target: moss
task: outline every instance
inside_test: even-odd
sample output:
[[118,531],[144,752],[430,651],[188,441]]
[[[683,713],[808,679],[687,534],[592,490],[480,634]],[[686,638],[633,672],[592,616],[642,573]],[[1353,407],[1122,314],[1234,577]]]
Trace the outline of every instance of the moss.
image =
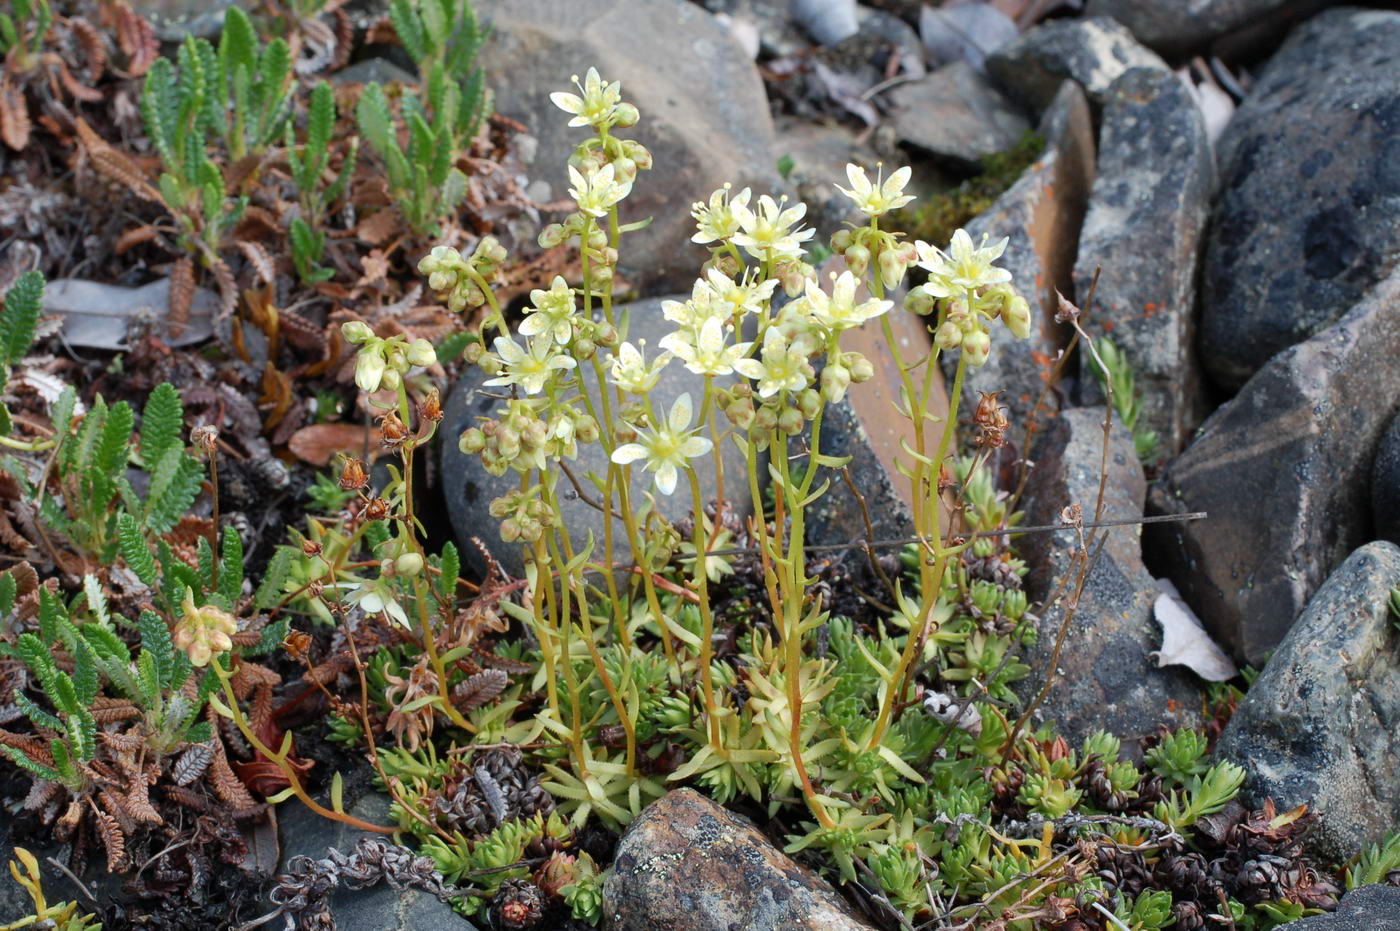
[[912,209],[895,212],[891,228],[908,230],[908,237],[936,244],[947,243],[954,232],[991,207],[998,197],[1008,189],[1043,152],[1046,140],[1038,134],[1028,130],[1019,141],[1009,149],[983,158],[977,173],[952,190],[924,201]]

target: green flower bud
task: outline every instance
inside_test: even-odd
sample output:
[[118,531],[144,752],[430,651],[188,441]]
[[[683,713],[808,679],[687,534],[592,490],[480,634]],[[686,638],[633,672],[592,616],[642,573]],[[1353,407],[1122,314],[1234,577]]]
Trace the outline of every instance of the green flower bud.
[[822,397],[820,392],[808,387],[797,395],[796,404],[803,417],[808,420],[814,419],[822,407]]
[[416,577],[422,570],[424,565],[423,557],[415,552],[410,552],[400,555],[395,562],[395,570],[397,575],[408,578]]
[[585,443],[590,443],[598,441],[600,437],[600,427],[596,419],[590,415],[584,414],[578,416],[574,422],[574,431],[578,440]]
[[833,253],[843,253],[852,245],[852,231],[849,229],[842,229],[834,233],[830,241],[830,247]]
[[795,436],[801,433],[805,422],[802,412],[796,408],[789,407],[783,410],[777,417],[777,425],[780,430],[790,436]]
[[476,341],[468,342],[463,351],[463,357],[466,362],[473,365],[480,363],[486,351],[485,346],[482,342]]
[[615,125],[624,128],[633,126],[639,121],[639,111],[635,105],[625,102],[620,102],[614,108],[613,112],[615,120]]
[[904,299],[903,306],[905,310],[921,316],[928,316],[933,312],[936,306],[936,299],[922,287],[911,289]]
[[970,365],[981,366],[987,362],[990,355],[991,345],[990,337],[986,331],[979,328],[969,333],[964,334],[962,340],[962,349]]
[[367,324],[361,321],[352,321],[342,324],[342,334],[352,344],[361,344],[375,338],[374,330]]
[[1003,306],[1001,312],[1001,318],[1013,335],[1022,339],[1029,338],[1031,325],[1031,318],[1030,309],[1027,301],[1019,295],[1013,295]]
[[934,336],[934,342],[941,349],[945,351],[958,347],[963,342],[963,333],[960,327],[953,320],[945,320],[936,330]]
[[843,365],[837,364],[829,364],[823,371],[821,377],[821,387],[823,396],[831,403],[837,403],[842,400],[852,381],[850,370]]
[[869,267],[871,256],[868,248],[858,245],[854,245],[849,248],[844,253],[849,269],[858,278],[864,276]]
[[460,436],[458,445],[461,452],[468,455],[479,454],[486,444],[486,438],[483,432],[478,428],[473,427],[464,430]]
[[521,535],[521,528],[518,522],[514,518],[510,518],[503,521],[500,526],[500,536],[503,542],[512,543],[520,539]]
[[426,367],[436,364],[437,360],[434,348],[427,339],[418,338],[413,340],[409,345],[406,353],[408,361],[415,366]]
[[541,230],[538,236],[538,243],[543,249],[555,248],[563,243],[567,234],[563,225],[555,223],[548,225]]
[[747,399],[736,399],[724,408],[725,415],[738,429],[747,430],[753,424],[756,418],[756,412],[751,401]]
[[757,410],[753,424],[757,429],[766,434],[777,426],[778,420],[778,415],[773,406],[765,404]]
[[874,366],[869,359],[858,353],[846,353],[846,362],[849,368],[852,383],[862,383],[871,379],[874,374]]

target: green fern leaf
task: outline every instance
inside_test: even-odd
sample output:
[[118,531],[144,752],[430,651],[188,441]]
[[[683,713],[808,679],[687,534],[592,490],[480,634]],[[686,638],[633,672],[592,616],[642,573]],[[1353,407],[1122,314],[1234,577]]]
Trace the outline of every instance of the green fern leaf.
[[450,604],[455,601],[458,578],[460,574],[460,555],[454,543],[448,542],[443,547],[441,558],[441,575],[438,581],[440,591]]
[[244,577],[244,559],[243,546],[239,534],[230,528],[225,528],[223,532],[221,557],[219,569],[218,591],[227,602],[230,611],[242,594]]
[[179,174],[180,161],[177,156],[176,142],[179,124],[180,94],[171,62],[165,58],[157,58],[147,72],[141,99],[141,109],[147,133],[161,158],[167,170],[173,174]]
[[396,34],[415,63],[421,63],[428,53],[427,38],[423,25],[409,0],[391,0],[389,10],[390,20]]
[[244,648],[243,655],[250,656],[257,656],[266,654],[277,648],[286,638],[289,627],[289,619],[283,618],[268,624],[263,629],[258,643],[250,647]]
[[0,576],[0,618],[7,616],[14,609],[17,593],[17,581],[11,572],[7,572]]
[[356,108],[356,117],[361,133],[372,148],[383,158],[388,158],[389,151],[398,149],[392,117],[388,102],[380,85],[376,83],[371,83],[365,87]]
[[82,626],[79,631],[100,661],[124,665],[130,662],[130,652],[124,641],[112,630],[102,625],[89,623]]
[[58,731],[62,731],[64,727],[62,720],[49,712],[41,708],[20,691],[15,691],[13,697],[14,705],[35,725]]
[[6,295],[3,310],[0,314],[0,350],[5,364],[13,365],[25,356],[33,343],[36,326],[41,313],[45,282],[44,276],[38,271],[30,271],[19,277]]
[[171,447],[181,445],[181,436],[184,424],[184,412],[179,392],[167,381],[156,387],[149,396],[143,410],[141,425],[141,453],[148,470],[154,467]]
[[33,760],[17,749],[6,746],[0,749],[6,756],[18,766],[41,779],[53,782],[62,782],[62,777],[58,770]]
[[132,433],[134,426],[134,414],[129,404],[123,401],[111,406],[102,429],[101,437],[94,451],[93,468],[111,481],[125,469],[129,455]]
[[236,5],[227,9],[219,42],[218,56],[224,75],[231,75],[235,68],[241,67],[251,72],[255,69],[258,44],[257,36],[250,19],[246,13]]
[[162,688],[170,688],[176,673],[176,651],[170,630],[165,620],[153,612],[147,611],[142,613],[138,624],[143,656],[150,655],[154,664],[158,685]]
[[52,646],[60,640],[60,626],[68,621],[67,611],[60,596],[45,587],[40,586],[39,591],[39,604],[38,617],[40,634],[45,644]]
[[140,689],[139,703],[146,709],[154,709],[159,705],[161,694],[159,668],[153,653],[144,650],[137,658],[137,683]]
[[201,464],[186,454],[182,448],[172,447],[167,450],[153,472],[146,502],[146,526],[159,533],[165,533],[171,530],[192,505],[198,493],[204,474]]
[[308,175],[313,179],[318,178],[328,152],[335,121],[336,113],[333,91],[328,83],[323,80],[318,82],[311,92],[308,108],[306,155],[308,165],[317,167]]
[[155,562],[139,526],[132,515],[124,512],[118,518],[117,531],[119,551],[126,563],[143,583],[152,589],[156,588],[158,580]]
[[280,604],[284,594],[283,590],[291,572],[294,550],[288,546],[278,546],[266,570],[264,577],[257,590],[255,597],[255,605],[259,610],[268,611]]

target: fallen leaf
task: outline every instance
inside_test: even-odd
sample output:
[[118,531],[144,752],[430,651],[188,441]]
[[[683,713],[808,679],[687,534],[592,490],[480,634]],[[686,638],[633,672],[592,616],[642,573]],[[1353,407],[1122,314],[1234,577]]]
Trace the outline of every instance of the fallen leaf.
[[1151,654],[1160,667],[1171,665],[1185,665],[1204,680],[1216,682],[1226,681],[1238,675],[1238,668],[1211,638],[1192,610],[1182,599],[1174,584],[1169,579],[1157,579],[1160,593],[1154,604],[1154,616],[1163,629],[1162,649]]
[[153,331],[172,347],[187,346],[207,340],[213,334],[212,317],[219,304],[218,297],[206,289],[196,289],[191,298],[188,318],[181,329],[171,317],[171,278],[166,278],[138,288],[129,288],[81,279],[61,279],[50,282],[45,290],[43,305],[45,314],[57,314],[63,318],[63,337],[70,345],[83,348],[111,350],[127,350],[127,326],[138,317],[152,320]]
[[377,428],[370,428],[368,440],[363,426],[348,423],[311,424],[295,432],[288,441],[288,449],[301,460],[315,466],[322,467],[328,466],[337,453],[344,452],[358,457],[363,456],[367,445],[370,459],[375,459],[382,449],[381,438]]
[[246,872],[259,876],[270,877],[276,872],[280,859],[280,848],[275,806],[269,806],[264,816],[251,823],[240,823],[239,828],[246,847],[246,854],[238,865]]

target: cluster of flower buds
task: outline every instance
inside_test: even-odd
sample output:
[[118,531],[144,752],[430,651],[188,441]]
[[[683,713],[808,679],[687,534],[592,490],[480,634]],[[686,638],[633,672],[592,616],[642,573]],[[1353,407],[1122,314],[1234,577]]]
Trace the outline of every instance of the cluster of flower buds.
[[449,309],[454,312],[461,312],[468,308],[480,306],[488,302],[481,283],[492,283],[509,254],[494,236],[485,236],[479,242],[471,255],[464,258],[457,249],[444,245],[435,246],[418,264],[418,271],[428,277],[429,287],[443,297]]
[[467,428],[459,438],[459,449],[465,454],[480,456],[484,468],[493,475],[504,475],[509,468],[521,472],[545,467],[549,459],[577,458],[577,442],[597,442],[601,428],[591,415],[565,404],[550,405],[544,398],[510,400],[498,419],[487,419],[480,426]]
[[553,511],[540,496],[540,486],[536,485],[522,491],[513,491],[492,500],[489,506],[491,516],[501,521],[500,530],[501,539],[508,544],[519,541],[532,544],[538,542],[546,529],[554,526],[556,518]]
[[874,262],[882,283],[887,290],[899,286],[910,266],[916,264],[919,258],[917,250],[913,243],[899,241],[899,234],[864,226],[838,230],[831,238],[831,247],[834,252],[843,256],[850,271],[858,278],[864,278]]
[[937,325],[933,328],[935,344],[942,350],[961,349],[968,363],[977,366],[984,365],[990,356],[991,340],[986,323],[999,318],[1016,338],[1027,338],[1030,332],[1031,320],[1029,304],[1012,285],[1010,272],[992,264],[1005,251],[1006,239],[989,246],[984,235],[981,246],[975,246],[967,233],[961,229],[955,232],[947,253],[921,242],[915,244],[919,257],[918,264],[929,272],[928,282],[911,290],[903,303],[907,310],[925,316],[937,314]]
[[591,216],[582,210],[568,216],[563,223],[551,224],[543,228],[537,239],[542,248],[552,248],[575,239],[580,240],[582,253],[589,261],[589,274],[595,283],[605,285],[613,279],[618,258],[618,251],[610,246],[607,232],[596,223]]
[[347,341],[360,347],[356,358],[355,381],[360,389],[371,395],[381,389],[396,390],[401,386],[403,378],[415,366],[426,367],[437,363],[436,353],[431,343],[421,338],[410,340],[401,335],[381,338],[377,336],[369,325],[361,321],[351,321],[342,325],[342,332]]
[[194,603],[192,591],[187,588],[182,604],[182,614],[174,629],[174,643],[176,648],[186,653],[191,664],[197,667],[206,667],[213,658],[232,649],[232,635],[237,632],[237,622],[232,615],[212,605],[197,608]]

